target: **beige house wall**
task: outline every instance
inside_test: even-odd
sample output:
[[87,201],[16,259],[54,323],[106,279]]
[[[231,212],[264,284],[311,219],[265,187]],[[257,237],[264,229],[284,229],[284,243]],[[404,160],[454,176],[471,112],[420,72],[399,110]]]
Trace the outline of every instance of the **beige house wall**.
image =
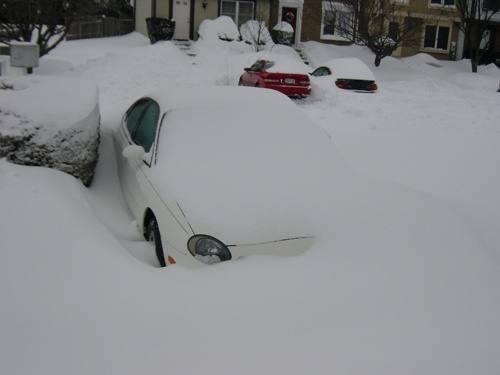
[[196,40],[199,38],[198,32],[200,24],[206,19],[215,19],[218,17],[219,7],[219,2],[216,0],[207,0],[207,4],[206,8],[203,8],[203,3],[199,0],[190,0],[194,2],[193,39]]
[[[422,38],[420,47],[411,47],[403,46],[397,49],[393,56],[396,57],[405,57],[424,52],[429,54],[438,59],[448,59],[450,56],[450,50],[451,42],[458,42],[458,28],[453,19],[457,15],[453,8],[431,5],[430,0],[408,0],[408,6],[403,6],[401,10],[400,26],[404,28],[404,20],[409,14],[414,18],[425,20],[432,24],[450,27],[450,36],[447,50],[424,49],[424,40],[426,21],[421,24],[421,32]],[[304,5],[304,12],[302,34],[302,41],[307,41],[312,40],[326,43],[345,44],[345,42],[321,39],[321,18],[322,0],[305,0]],[[403,0],[393,0],[399,2],[404,5]],[[342,0],[331,0],[337,2],[342,2]]]
[[164,18],[169,19],[170,17],[170,0],[156,0],[156,17],[159,18]]
[[135,25],[136,31],[146,36],[148,35],[147,28],[145,20],[146,18],[151,17],[151,1],[137,1],[135,5]]

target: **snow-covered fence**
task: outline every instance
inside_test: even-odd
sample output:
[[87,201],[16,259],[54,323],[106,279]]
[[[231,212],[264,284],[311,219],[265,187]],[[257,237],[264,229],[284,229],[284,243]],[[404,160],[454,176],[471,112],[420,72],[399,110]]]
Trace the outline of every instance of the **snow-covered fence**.
[[74,22],[70,27],[67,35],[66,36],[66,40],[97,38],[123,35],[132,32],[134,29],[134,21],[131,19],[124,19],[113,17],[93,17]]

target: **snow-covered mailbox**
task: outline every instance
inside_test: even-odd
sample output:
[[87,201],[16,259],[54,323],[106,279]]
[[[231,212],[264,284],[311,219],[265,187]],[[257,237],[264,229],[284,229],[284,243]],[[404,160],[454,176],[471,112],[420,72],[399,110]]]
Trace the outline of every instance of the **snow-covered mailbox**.
[[19,76],[0,77],[0,158],[4,157],[17,164],[48,167],[65,172],[79,179],[87,186],[91,183],[98,157],[100,117],[98,101],[98,89],[96,83],[88,79],[68,77]]
[[38,67],[39,63],[39,47],[37,44],[24,42],[13,42],[10,47],[10,53],[11,65],[12,67],[31,68]]

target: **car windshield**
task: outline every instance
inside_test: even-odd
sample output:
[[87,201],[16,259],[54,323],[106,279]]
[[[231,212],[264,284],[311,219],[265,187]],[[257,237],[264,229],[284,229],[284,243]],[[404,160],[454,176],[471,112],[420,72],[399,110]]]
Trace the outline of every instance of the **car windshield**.
[[275,62],[273,61],[266,61],[265,66],[266,70],[272,68],[275,64]]

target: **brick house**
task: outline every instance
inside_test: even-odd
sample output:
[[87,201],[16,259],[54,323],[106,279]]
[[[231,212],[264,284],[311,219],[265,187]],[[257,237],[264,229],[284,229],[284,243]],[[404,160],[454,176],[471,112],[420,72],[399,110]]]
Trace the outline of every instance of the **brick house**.
[[[176,19],[175,39],[198,39],[197,30],[204,19],[214,19],[222,15],[230,16],[239,27],[248,20],[257,19],[265,21],[271,28],[280,21],[287,21],[295,28],[294,45],[307,41],[315,41],[327,43],[345,44],[346,40],[336,33],[335,26],[325,25],[324,18],[327,14],[326,4],[338,4],[341,8],[343,0],[135,0],[135,17],[136,31],[147,35],[145,19],[152,16]],[[420,47],[403,46],[394,53],[394,57],[405,57],[420,53],[427,53],[438,59],[461,59],[464,55],[465,38],[458,28],[460,20],[454,14],[455,0],[415,0],[412,4],[411,21],[404,10],[399,25],[389,25],[389,29],[403,26],[410,21],[413,27],[421,27],[422,39]],[[500,56],[500,17],[489,21],[491,43],[491,56]],[[498,7],[498,0],[484,0],[490,2],[488,6]],[[410,0],[395,0],[403,5]]]

